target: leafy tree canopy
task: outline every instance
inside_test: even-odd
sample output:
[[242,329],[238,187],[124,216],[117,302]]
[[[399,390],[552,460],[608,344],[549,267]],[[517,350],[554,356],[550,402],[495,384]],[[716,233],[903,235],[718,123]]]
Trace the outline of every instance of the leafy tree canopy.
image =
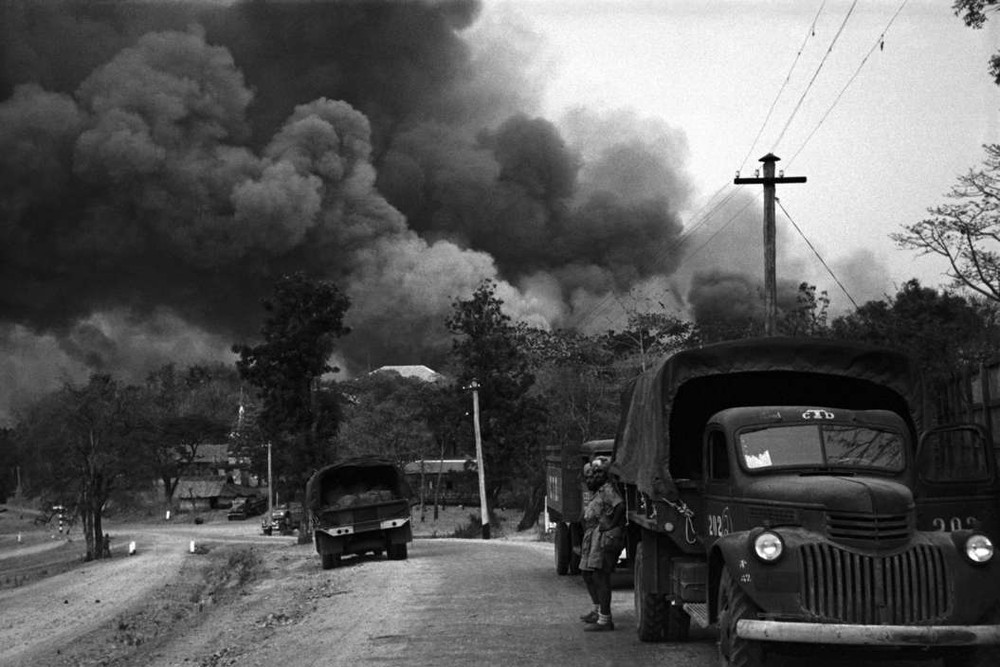
[[868,301],[855,312],[835,319],[831,326],[833,337],[860,341],[901,350],[909,355],[922,370],[930,381],[935,383],[946,382],[961,365],[988,356],[997,343],[996,313],[992,308],[957,295],[921,286],[918,280],[912,279],[905,283],[896,295],[879,301]]
[[274,445],[274,469],[283,478],[304,483],[312,472],[330,459],[329,445],[336,434],[340,404],[335,383],[320,380],[325,373],[336,370],[329,362],[338,338],[350,332],[342,320],[351,302],[334,284],[297,273],[281,277],[276,283],[272,297],[263,301],[265,316],[261,329],[262,342],[254,346],[237,343],[232,350],[239,355],[237,367],[242,378],[258,389],[260,408],[256,416],[256,426],[261,434]]
[[[989,11],[996,12],[1000,0],[955,0],[953,5],[956,15],[962,17],[966,24],[975,29],[981,29],[987,20]],[[991,56],[989,63],[989,70],[996,84],[1000,86],[1000,52]]]

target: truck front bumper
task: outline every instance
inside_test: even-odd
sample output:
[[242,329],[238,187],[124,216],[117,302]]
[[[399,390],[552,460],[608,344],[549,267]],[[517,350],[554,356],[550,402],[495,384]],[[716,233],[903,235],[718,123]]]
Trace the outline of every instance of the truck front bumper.
[[738,621],[736,629],[737,636],[747,640],[824,644],[913,647],[993,645],[1000,644],[1000,625],[946,626],[942,625],[926,626],[832,624],[743,619]]

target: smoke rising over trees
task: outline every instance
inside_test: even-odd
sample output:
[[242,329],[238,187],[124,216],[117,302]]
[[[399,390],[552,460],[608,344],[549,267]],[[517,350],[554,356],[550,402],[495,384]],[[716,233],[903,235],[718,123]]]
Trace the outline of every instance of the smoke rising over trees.
[[114,372],[133,382],[168,361],[230,360],[228,344],[253,335],[257,302],[279,276],[296,270],[337,283],[353,303],[345,323],[357,333],[345,340],[338,363],[350,372],[385,363],[439,363],[449,352],[444,322],[453,299],[469,295],[484,280],[495,280],[507,312],[538,327],[574,326],[602,296],[675,273],[683,250],[681,218],[692,191],[684,170],[687,148],[682,132],[625,112],[603,113],[576,110],[559,124],[536,115],[539,85],[520,62],[533,58],[530,32],[499,46],[472,0],[395,3],[100,3],[11,0],[0,9],[4,48],[0,52],[0,229],[0,347],[14,378],[10,391],[33,393],[58,386],[51,366],[80,381],[91,371]]

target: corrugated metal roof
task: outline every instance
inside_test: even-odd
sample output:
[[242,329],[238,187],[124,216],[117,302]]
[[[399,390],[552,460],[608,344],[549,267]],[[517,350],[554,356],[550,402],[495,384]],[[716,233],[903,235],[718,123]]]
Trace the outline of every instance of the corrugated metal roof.
[[[423,470],[424,474],[437,474],[439,469],[443,472],[463,472],[467,470],[472,471],[477,471],[476,459],[467,459],[436,459],[423,461]],[[404,465],[404,474],[420,474],[421,470],[421,461],[418,460]]]
[[414,377],[429,382],[436,382],[444,379],[444,376],[424,365],[387,365],[379,368],[371,372],[373,374],[377,373],[394,372],[404,377]]

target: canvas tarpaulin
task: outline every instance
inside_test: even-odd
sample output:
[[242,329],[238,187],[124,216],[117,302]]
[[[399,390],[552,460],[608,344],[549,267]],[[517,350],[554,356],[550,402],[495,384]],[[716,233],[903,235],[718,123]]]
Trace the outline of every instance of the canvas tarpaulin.
[[313,511],[318,511],[328,502],[326,497],[330,492],[348,493],[362,489],[367,490],[375,486],[384,487],[392,492],[397,498],[410,499],[413,495],[411,488],[402,473],[391,460],[374,457],[358,457],[342,461],[322,468],[312,475],[306,485],[306,506]]
[[729,407],[762,405],[810,405],[856,409],[889,409],[901,414],[916,438],[921,426],[920,384],[912,365],[905,356],[895,351],[847,342],[800,338],[743,339],[677,352],[630,382],[623,393],[622,412],[617,435],[612,473],[652,497],[676,501],[678,494],[671,467],[671,456],[686,456],[693,468],[700,465],[701,448],[700,431],[706,421],[713,413]]

